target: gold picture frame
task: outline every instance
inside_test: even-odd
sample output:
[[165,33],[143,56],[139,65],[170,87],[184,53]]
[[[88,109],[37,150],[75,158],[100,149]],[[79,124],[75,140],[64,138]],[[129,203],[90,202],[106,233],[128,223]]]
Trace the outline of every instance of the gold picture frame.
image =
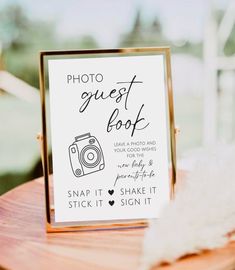
[[53,232],[78,231],[91,230],[99,230],[121,228],[128,228],[145,227],[148,223],[146,219],[137,220],[117,221],[86,222],[66,223],[56,223],[54,220],[54,215],[53,198],[51,190],[53,181],[49,171],[50,164],[49,163],[48,134],[47,106],[46,105],[46,87],[47,80],[46,67],[47,59],[51,58],[72,57],[82,57],[86,56],[90,57],[97,56],[108,56],[113,55],[118,56],[141,55],[151,55],[160,54],[164,55],[165,73],[165,81],[166,85],[168,102],[167,106],[168,110],[168,120],[169,124],[168,126],[170,158],[171,167],[170,170],[170,197],[173,198],[174,192],[174,188],[176,181],[176,146],[175,137],[176,131],[174,119],[174,113],[171,70],[170,53],[170,47],[146,47],[144,48],[129,48],[107,49],[83,50],[57,51],[44,51],[40,52],[39,75],[40,85],[41,103],[42,133],[38,137],[41,143],[41,155],[43,167],[45,187],[46,222],[46,231],[50,233]]

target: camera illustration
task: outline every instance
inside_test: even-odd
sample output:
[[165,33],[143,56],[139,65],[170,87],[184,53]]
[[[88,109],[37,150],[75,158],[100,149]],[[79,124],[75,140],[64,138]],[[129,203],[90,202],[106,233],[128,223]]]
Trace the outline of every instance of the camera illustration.
[[97,139],[89,133],[87,133],[75,137],[75,141],[69,147],[69,154],[70,162],[73,173],[76,177],[81,177],[104,169],[105,165],[102,149]]

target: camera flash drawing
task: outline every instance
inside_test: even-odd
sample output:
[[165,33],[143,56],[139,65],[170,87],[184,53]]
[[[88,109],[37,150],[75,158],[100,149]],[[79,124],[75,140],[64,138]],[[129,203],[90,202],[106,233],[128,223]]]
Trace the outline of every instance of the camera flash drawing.
[[81,177],[104,169],[105,165],[103,153],[99,143],[97,139],[89,133],[86,133],[75,137],[75,140],[72,145],[69,146],[69,157],[72,170],[73,174],[77,177]]

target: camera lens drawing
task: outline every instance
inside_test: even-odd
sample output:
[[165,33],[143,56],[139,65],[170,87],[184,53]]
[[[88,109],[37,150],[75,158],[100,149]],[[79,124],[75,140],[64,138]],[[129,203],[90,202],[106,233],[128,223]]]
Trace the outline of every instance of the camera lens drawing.
[[75,137],[75,141],[69,146],[69,155],[70,163],[72,170],[73,174],[77,177],[80,177],[103,170],[105,168],[105,164],[103,152],[98,140],[95,136],[91,136],[91,134],[90,133],[86,133]]

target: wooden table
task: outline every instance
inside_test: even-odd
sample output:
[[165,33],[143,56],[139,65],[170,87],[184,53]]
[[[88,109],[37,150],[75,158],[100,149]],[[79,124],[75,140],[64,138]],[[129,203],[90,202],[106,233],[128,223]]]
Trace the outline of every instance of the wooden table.
[[[37,270],[55,269],[58,270],[66,269],[93,270],[97,269],[108,270],[134,270],[138,269],[141,256],[141,251],[144,229],[131,230],[88,232],[57,233],[49,234],[45,234],[44,200],[43,191],[43,182],[41,178],[27,183],[11,191],[0,197],[0,269]],[[181,260],[170,266],[155,267],[154,269],[165,270],[185,270],[196,269],[194,270],[214,269],[218,270],[223,269],[230,270],[235,269],[235,241],[224,248],[205,253],[199,256],[190,256]]]

